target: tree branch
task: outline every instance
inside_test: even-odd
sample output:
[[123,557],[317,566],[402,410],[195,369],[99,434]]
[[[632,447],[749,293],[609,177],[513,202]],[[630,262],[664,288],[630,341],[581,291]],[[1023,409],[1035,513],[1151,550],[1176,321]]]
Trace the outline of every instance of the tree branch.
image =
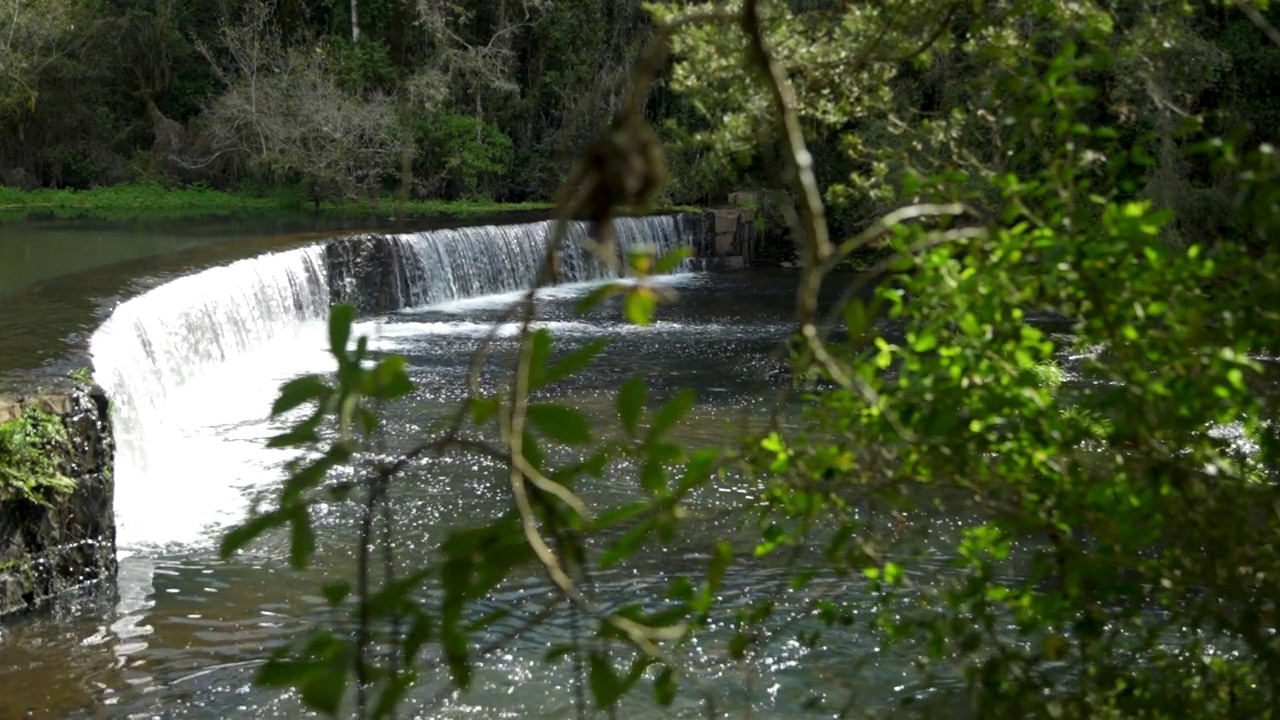
[[1249,0],[1235,0],[1236,5],[1248,18],[1252,22],[1278,47],[1280,47],[1280,31],[1265,18]]

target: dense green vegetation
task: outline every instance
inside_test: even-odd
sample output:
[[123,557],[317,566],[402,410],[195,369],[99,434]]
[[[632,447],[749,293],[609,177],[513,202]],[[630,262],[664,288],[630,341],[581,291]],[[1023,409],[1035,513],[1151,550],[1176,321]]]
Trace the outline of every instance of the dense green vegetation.
[[[67,189],[45,189],[30,191],[0,188],[0,219],[19,219],[33,215],[63,217],[92,217],[114,219],[205,216],[304,210],[312,207],[312,203],[299,192],[280,190],[251,194],[215,190],[206,186],[168,187],[151,183],[131,183],[83,190]],[[393,196],[342,201],[322,206],[322,210],[331,214],[358,216],[393,214],[398,217],[489,215],[504,212],[549,210],[550,204],[537,202],[503,203],[482,199],[430,199],[399,202]]]
[[[90,188],[123,183],[191,184],[261,196],[282,188],[313,202],[398,195],[403,199],[484,199],[511,202],[546,200],[627,81],[631,59],[645,44],[651,24],[637,1],[575,0],[560,3],[507,0],[477,6],[412,0],[362,0],[352,13],[350,2],[286,0],[118,0],[0,1],[0,175],[0,184],[16,188]],[[684,109],[669,95],[650,111],[666,119]]]
[[[654,24],[639,0],[496,0],[478,5],[422,0],[0,0],[0,187],[85,189],[127,183],[233,190],[243,208],[373,198],[547,201],[581,151],[623,101],[634,64],[650,40]],[[1242,235],[1220,181],[1204,157],[1186,158],[1186,121],[1247,148],[1280,123],[1280,51],[1236,3],[1118,4],[1113,18],[1130,54],[1090,78],[1101,93],[1087,120],[1109,124],[1156,160],[1130,180],[1135,190],[1181,212],[1167,232],[1194,240],[1212,234]],[[987,2],[948,10],[940,40],[912,56],[903,39],[849,37],[869,44],[863,70],[850,76],[847,62],[808,64],[814,47],[778,48],[806,111],[803,121],[836,236],[849,236],[894,205],[886,194],[905,170],[969,160],[989,164],[1001,132],[971,113],[975,84],[989,87],[1001,64],[988,62],[1008,38],[979,38],[973,30],[1008,4]],[[667,202],[701,204],[743,187],[772,188],[778,165],[777,146],[760,146],[744,71],[716,64],[714,81],[688,75],[697,63],[667,63],[639,112],[666,145]],[[798,0],[791,5],[819,26],[838,27],[841,0]],[[870,92],[881,112],[849,111],[842,102]],[[896,33],[925,19],[908,7],[889,21]],[[736,43],[733,34],[699,38],[696,31],[678,42]],[[774,229],[783,227],[781,205],[767,202]],[[980,54],[965,48],[976,41],[992,43]],[[0,205],[49,203],[46,196]],[[221,206],[211,195],[198,202]]]

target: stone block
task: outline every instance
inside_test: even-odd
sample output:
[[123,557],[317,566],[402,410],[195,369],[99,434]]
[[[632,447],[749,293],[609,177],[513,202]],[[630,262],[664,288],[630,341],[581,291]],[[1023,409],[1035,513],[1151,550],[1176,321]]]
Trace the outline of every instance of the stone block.
[[14,420],[21,416],[21,403],[15,399],[7,398],[0,398],[0,424]]
[[734,209],[720,209],[715,211],[715,233],[718,235],[725,233],[733,234],[736,230],[741,211]]
[[73,400],[70,396],[64,395],[54,395],[50,396],[43,396],[26,403],[45,413],[57,415],[66,415],[72,412],[73,404]]

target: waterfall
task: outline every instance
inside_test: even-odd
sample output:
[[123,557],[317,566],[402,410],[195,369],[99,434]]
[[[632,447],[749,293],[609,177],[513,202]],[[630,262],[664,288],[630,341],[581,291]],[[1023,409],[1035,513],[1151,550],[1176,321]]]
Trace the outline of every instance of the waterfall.
[[[325,319],[330,301],[321,247],[314,247],[257,256],[174,280],[120,304],[89,340],[95,380],[103,387],[111,403],[111,419],[116,442],[116,505],[122,545],[135,538],[158,542],[166,533],[187,537],[203,528],[167,527],[166,519],[181,523],[181,504],[221,503],[209,494],[230,488],[225,482],[209,487],[201,464],[212,470],[220,458],[195,458],[184,455],[192,446],[181,442],[184,432],[194,432],[188,420],[215,409],[212,399],[191,397],[188,390],[227,364],[269,345],[300,336],[309,323]],[[240,397],[236,387],[218,387],[213,390],[227,398]],[[270,403],[270,394],[257,402]]]
[[[331,302],[344,302],[354,294],[363,313],[368,314],[526,288],[539,273],[553,222],[477,227],[397,235],[334,239],[321,245],[254,257],[177,279],[120,304],[89,340],[95,378],[111,400],[111,419],[116,438],[116,506],[122,545],[193,541],[206,536],[205,526],[238,519],[244,508],[244,475],[261,474],[263,435],[240,432],[244,423],[263,419],[280,382],[303,372],[327,370],[324,324]],[[619,254],[646,244],[661,254],[692,243],[696,220],[683,216],[618,219],[614,224]],[[582,281],[603,278],[609,270],[581,247],[588,226],[574,222],[558,259],[561,281]]]
[[[363,314],[377,314],[447,301],[526,289],[539,274],[544,260],[547,243],[556,229],[553,220],[516,225],[471,227],[387,236],[366,236],[330,243],[328,265],[336,302],[355,304]],[[661,256],[681,247],[693,247],[700,234],[700,219],[692,214],[616,219],[613,225],[619,261],[631,250],[647,247]],[[610,270],[585,248],[589,228],[586,222],[571,222],[557,256],[557,276],[561,282],[581,282],[609,277]],[[696,261],[686,260],[681,269],[694,269]]]
[[[555,230],[555,222],[546,221],[538,223],[493,227],[474,227],[396,236],[391,238],[400,261],[393,264],[401,273],[399,305],[403,307],[415,307],[439,302],[523,289],[538,275],[542,265],[547,241]],[[613,225],[621,261],[628,250],[647,245],[663,255],[680,245],[679,217],[664,216],[649,218],[620,218]],[[562,282],[577,282],[607,277],[608,269],[583,248],[588,233],[585,222],[569,223],[568,232],[559,254],[558,275]]]

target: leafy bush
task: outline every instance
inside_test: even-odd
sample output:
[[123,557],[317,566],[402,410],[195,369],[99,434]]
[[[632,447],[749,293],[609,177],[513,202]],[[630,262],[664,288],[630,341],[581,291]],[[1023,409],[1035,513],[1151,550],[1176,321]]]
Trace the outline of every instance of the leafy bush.
[[441,195],[448,198],[469,197],[491,197],[499,186],[499,180],[508,170],[513,157],[513,142],[498,127],[473,117],[443,110],[422,117],[414,123],[414,136],[417,153],[415,161],[415,176],[426,195]]
[[354,46],[346,37],[331,37],[328,41],[329,51],[332,55],[333,72],[338,75],[344,88],[349,91],[360,93],[392,91],[399,73],[392,61],[387,46],[378,40],[364,37]]

